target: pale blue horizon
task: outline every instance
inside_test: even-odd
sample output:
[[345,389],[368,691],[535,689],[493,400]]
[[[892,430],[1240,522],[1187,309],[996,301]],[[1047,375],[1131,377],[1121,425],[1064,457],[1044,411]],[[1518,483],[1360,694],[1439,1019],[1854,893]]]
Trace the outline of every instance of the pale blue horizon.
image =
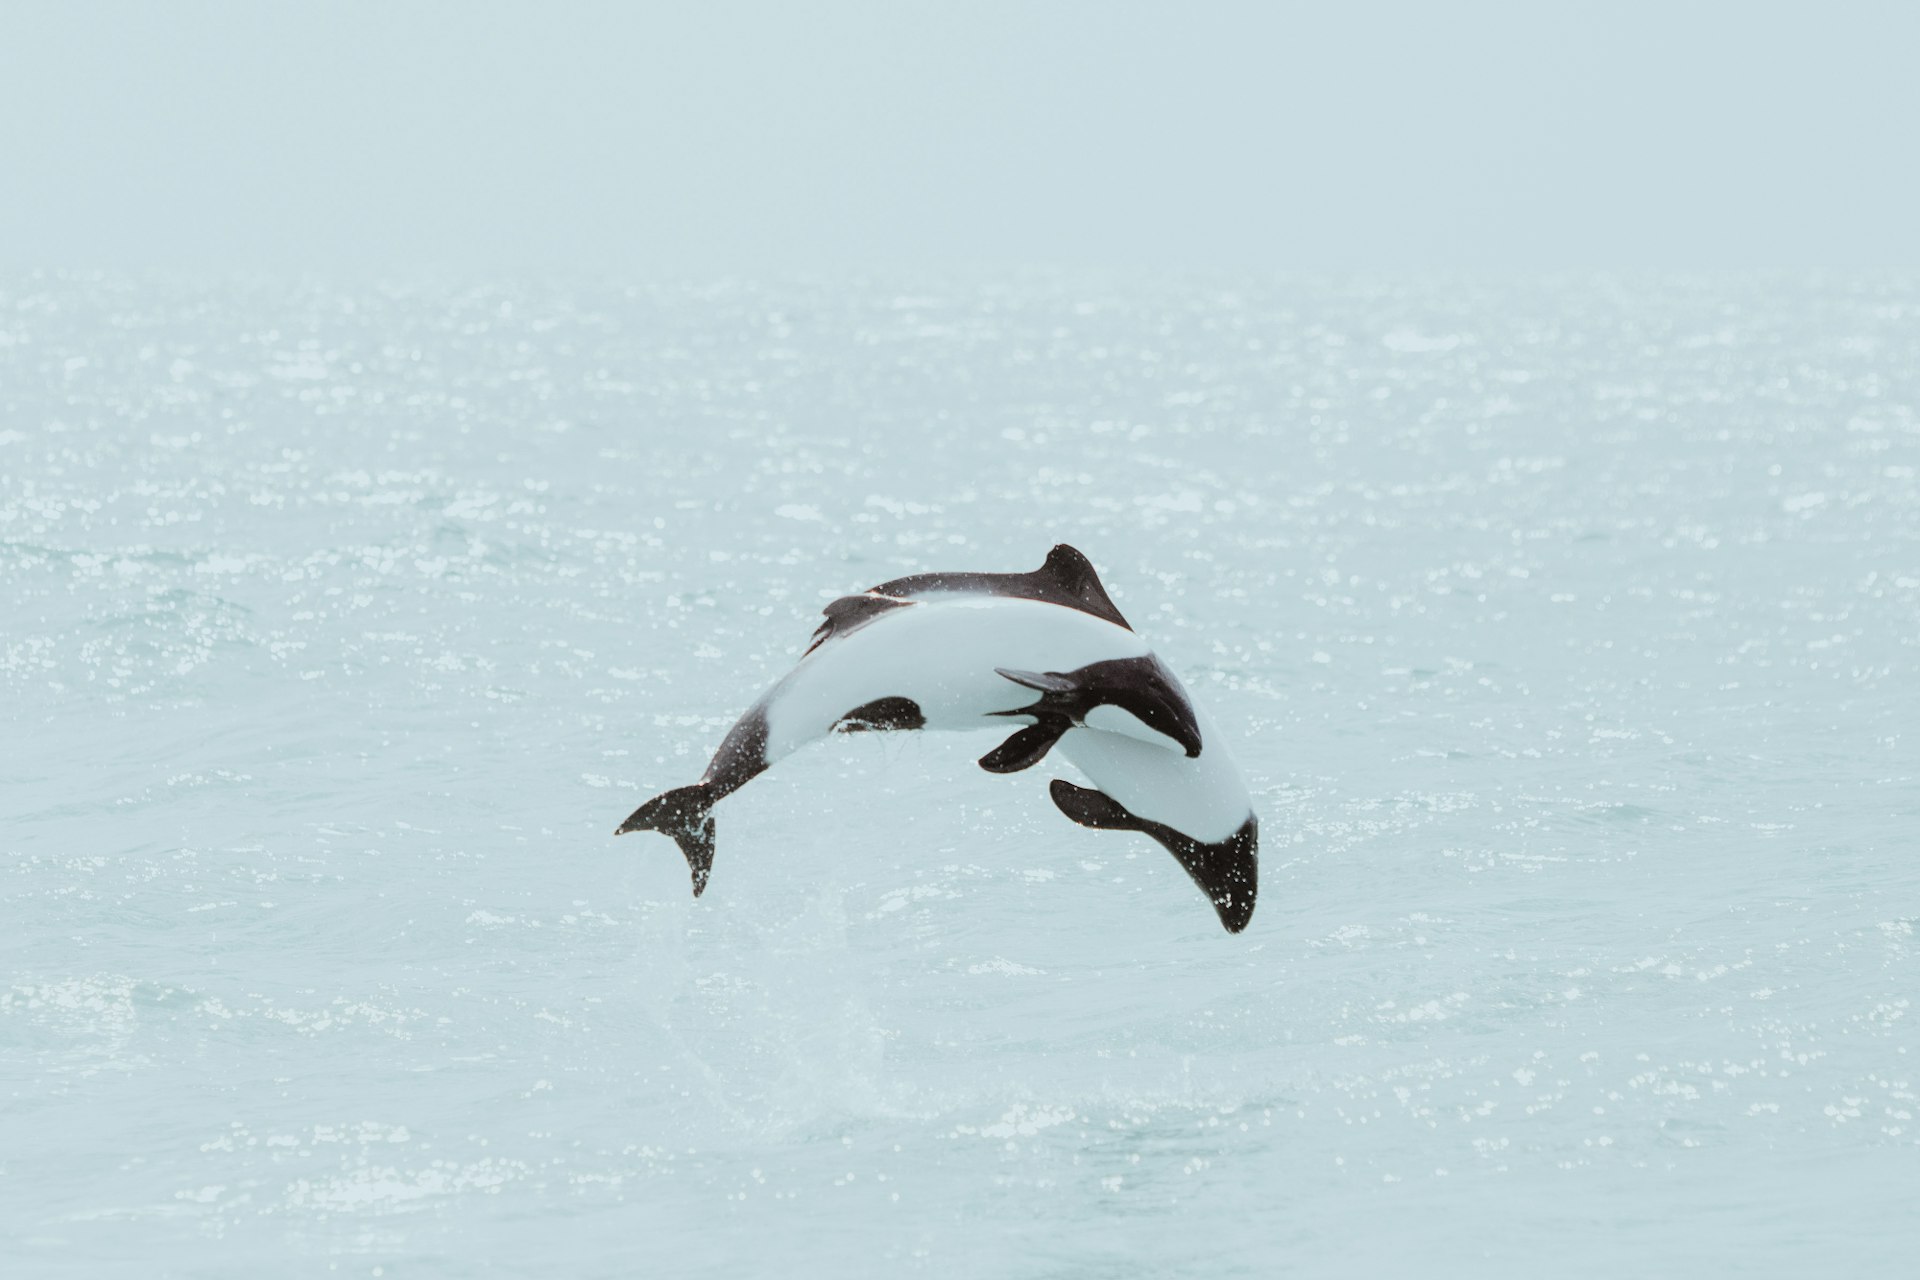
[[1914,11],[1889,5],[1766,11],[1723,5],[1405,6],[879,4],[658,6],[25,4],[0,14],[0,149],[14,194],[0,205],[0,267],[300,271],[758,272],[807,269],[1080,266],[1133,270],[1870,268],[1913,265],[1911,212],[1920,189],[1904,154],[1920,91],[1902,65],[1920,30]]

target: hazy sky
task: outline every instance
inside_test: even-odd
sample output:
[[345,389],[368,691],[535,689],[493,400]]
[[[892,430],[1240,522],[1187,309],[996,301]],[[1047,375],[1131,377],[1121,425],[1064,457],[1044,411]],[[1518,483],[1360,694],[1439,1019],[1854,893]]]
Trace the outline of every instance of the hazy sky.
[[1920,258],[1920,4],[1334,3],[772,3],[546,4],[0,0],[0,265],[469,272],[533,269],[696,272],[878,266],[1100,265],[1121,268],[1516,268],[1914,265]]

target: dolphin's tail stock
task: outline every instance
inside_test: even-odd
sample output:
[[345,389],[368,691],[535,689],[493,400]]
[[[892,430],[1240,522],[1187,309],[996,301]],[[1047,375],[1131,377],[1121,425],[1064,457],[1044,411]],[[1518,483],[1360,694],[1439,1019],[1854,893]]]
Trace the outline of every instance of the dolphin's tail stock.
[[715,849],[715,827],[710,807],[719,799],[705,783],[697,783],[670,790],[645,803],[623,822],[615,834],[646,830],[658,831],[669,836],[678,844],[690,868],[694,897],[700,896],[707,884]]

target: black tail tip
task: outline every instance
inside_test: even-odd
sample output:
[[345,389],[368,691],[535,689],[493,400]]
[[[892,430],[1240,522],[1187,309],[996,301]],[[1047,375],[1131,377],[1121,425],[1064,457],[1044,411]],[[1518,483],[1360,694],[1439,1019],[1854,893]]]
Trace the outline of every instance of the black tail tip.
[[1231,934],[1239,934],[1248,926],[1254,913],[1255,895],[1250,889],[1236,896],[1231,893],[1220,894],[1213,897],[1213,903],[1222,925]]
[[1258,821],[1252,814],[1232,836],[1207,845],[1164,824],[1139,817],[1106,794],[1056,778],[1049,786],[1053,800],[1063,813],[1078,824],[1095,829],[1139,831],[1150,836],[1171,852],[1212,904],[1223,927],[1232,935],[1244,931],[1254,914],[1258,888]]
[[712,801],[708,789],[701,783],[666,791],[635,810],[614,833],[620,835],[633,831],[652,830],[668,835],[675,841],[689,865],[694,895],[698,899],[707,885],[713,860],[715,843],[715,824],[710,812]]
[[1181,858],[1192,876],[1212,901],[1222,924],[1229,933],[1238,934],[1247,927],[1254,913],[1258,888],[1258,820],[1250,815],[1245,824],[1226,840],[1213,845],[1197,846],[1193,860]]

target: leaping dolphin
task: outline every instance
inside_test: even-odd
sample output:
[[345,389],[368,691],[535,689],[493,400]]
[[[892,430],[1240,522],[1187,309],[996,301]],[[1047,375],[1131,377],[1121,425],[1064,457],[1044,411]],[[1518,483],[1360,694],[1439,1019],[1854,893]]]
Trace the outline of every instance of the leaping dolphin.
[[1085,827],[1143,832],[1168,848],[1209,898],[1228,932],[1240,932],[1252,917],[1257,889],[1258,825],[1243,778],[1211,721],[1114,606],[1091,563],[1072,546],[1061,544],[1031,573],[931,573],[903,577],[834,601],[797,666],[758,699],[728,732],[699,782],[667,791],[639,807],[615,833],[654,829],[674,838],[689,863],[695,897],[706,888],[714,853],[713,806],[792,751],[832,732],[980,728],[1020,721],[1024,725],[979,761],[987,771],[1010,774],[1033,766],[1056,747],[1096,785],[1094,790],[1056,779],[1050,793],[1063,814]]

